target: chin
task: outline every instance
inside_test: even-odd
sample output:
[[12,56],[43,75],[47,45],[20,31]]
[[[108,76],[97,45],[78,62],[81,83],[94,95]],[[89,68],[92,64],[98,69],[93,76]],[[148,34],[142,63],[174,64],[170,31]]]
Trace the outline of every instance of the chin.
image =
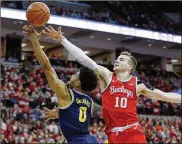
[[118,71],[121,70],[117,67],[114,67],[113,70],[114,71]]
[[117,67],[112,69],[114,70],[112,71],[117,72],[123,72],[125,70]]

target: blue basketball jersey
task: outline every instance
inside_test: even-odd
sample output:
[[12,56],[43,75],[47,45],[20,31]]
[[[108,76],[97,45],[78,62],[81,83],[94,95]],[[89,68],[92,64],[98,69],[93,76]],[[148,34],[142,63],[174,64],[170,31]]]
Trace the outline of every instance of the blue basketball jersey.
[[93,102],[91,97],[85,94],[78,92],[79,91],[69,89],[70,93],[72,97],[72,101],[65,107],[63,107],[59,108],[59,121],[60,127],[64,135],[67,140],[68,141],[78,136],[85,135],[85,134],[88,135],[89,133],[89,132],[88,128],[91,117]]

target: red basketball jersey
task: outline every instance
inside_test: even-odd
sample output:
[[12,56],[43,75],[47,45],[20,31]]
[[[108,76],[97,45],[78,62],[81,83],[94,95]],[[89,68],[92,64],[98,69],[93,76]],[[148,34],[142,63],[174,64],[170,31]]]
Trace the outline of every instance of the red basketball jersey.
[[137,79],[135,76],[131,76],[129,80],[124,82],[122,82],[115,77],[117,76],[113,73],[111,81],[106,88],[102,93],[102,99],[103,115],[106,125],[106,133],[109,132],[110,132],[111,128],[118,127],[126,126],[128,124],[132,124],[138,121],[138,119],[136,109],[137,98],[136,91]]

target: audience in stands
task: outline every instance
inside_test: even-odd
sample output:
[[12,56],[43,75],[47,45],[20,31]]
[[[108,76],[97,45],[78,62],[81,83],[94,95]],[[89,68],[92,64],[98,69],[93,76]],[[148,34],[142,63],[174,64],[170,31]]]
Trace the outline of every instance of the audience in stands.
[[[117,8],[120,13],[117,13],[113,14],[114,12],[110,9],[106,10],[91,8],[93,9],[86,10],[83,12],[77,11],[72,9],[68,10],[64,9],[63,7],[59,8],[53,5],[49,5],[50,10],[51,14],[63,16],[67,17],[71,17],[80,19],[95,20],[93,21],[106,22],[112,24],[116,24],[133,27],[142,28],[149,30],[152,30],[164,32],[179,34],[182,34],[182,30],[180,24],[177,24],[171,21],[169,21],[164,18],[163,17],[162,12],[158,13],[151,13],[149,9],[155,9],[155,5],[152,5],[154,4],[148,2],[141,5],[136,3],[137,2],[131,2],[127,4],[123,2],[109,2],[112,6],[113,4],[116,10]],[[26,7],[20,2],[9,1],[5,1],[3,2],[2,3],[2,7],[5,7],[19,9],[26,9]],[[148,7],[149,12],[145,12],[145,11]],[[142,8],[146,9],[141,12],[140,12]]]
[[[64,137],[59,128],[57,120],[52,120],[46,123],[42,116],[42,108],[47,107],[51,109],[55,108],[57,105],[57,100],[55,94],[51,90],[47,84],[45,76],[43,72],[40,68],[28,70],[27,71],[26,67],[20,66],[16,68],[12,67],[2,66],[1,71],[1,81],[0,85],[1,89],[0,95],[1,119],[0,118],[1,127],[0,132],[2,136],[3,142],[30,143],[39,142],[43,143],[50,142],[62,143],[66,142]],[[139,114],[145,114],[146,118],[141,117],[141,121],[140,122],[142,125],[147,138],[147,141],[151,143],[181,143],[181,135],[182,127],[180,122],[177,116],[169,120],[168,117],[152,118],[148,115],[169,115],[173,116],[176,115],[181,116],[181,104],[166,103],[161,101],[152,100],[142,96],[138,99],[137,110]],[[137,70],[138,75],[141,79],[151,83],[152,85],[156,87],[167,91],[171,91],[180,86],[177,85],[174,87],[173,79],[176,83],[177,78],[175,78],[169,73],[165,71],[154,70],[144,66],[139,66]],[[105,127],[104,122],[102,118],[102,110],[98,109],[94,115],[93,119],[90,124],[89,129],[91,134],[96,137],[99,143],[103,143],[108,140],[104,132]],[[66,82],[69,78],[71,74],[75,73],[77,69],[77,64],[72,62],[65,62],[68,64],[67,69],[63,62],[64,69],[60,69],[56,70],[59,78]],[[99,100],[100,100],[100,90],[98,87],[93,93],[93,98]],[[101,104],[100,101],[96,103]],[[156,80],[156,74],[158,78]],[[34,65],[36,62],[34,60]],[[53,63],[56,61],[52,61]]]

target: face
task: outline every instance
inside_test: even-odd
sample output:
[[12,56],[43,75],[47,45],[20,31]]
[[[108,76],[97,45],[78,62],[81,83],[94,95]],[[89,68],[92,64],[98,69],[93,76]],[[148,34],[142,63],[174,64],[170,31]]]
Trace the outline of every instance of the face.
[[71,75],[70,80],[71,81],[67,81],[69,82],[67,83],[69,88],[74,88],[79,87],[80,83],[79,78],[79,72],[75,73],[77,74]]
[[124,55],[121,55],[116,59],[113,70],[116,72],[121,72],[130,71],[132,67],[129,63],[130,58],[128,56]]

